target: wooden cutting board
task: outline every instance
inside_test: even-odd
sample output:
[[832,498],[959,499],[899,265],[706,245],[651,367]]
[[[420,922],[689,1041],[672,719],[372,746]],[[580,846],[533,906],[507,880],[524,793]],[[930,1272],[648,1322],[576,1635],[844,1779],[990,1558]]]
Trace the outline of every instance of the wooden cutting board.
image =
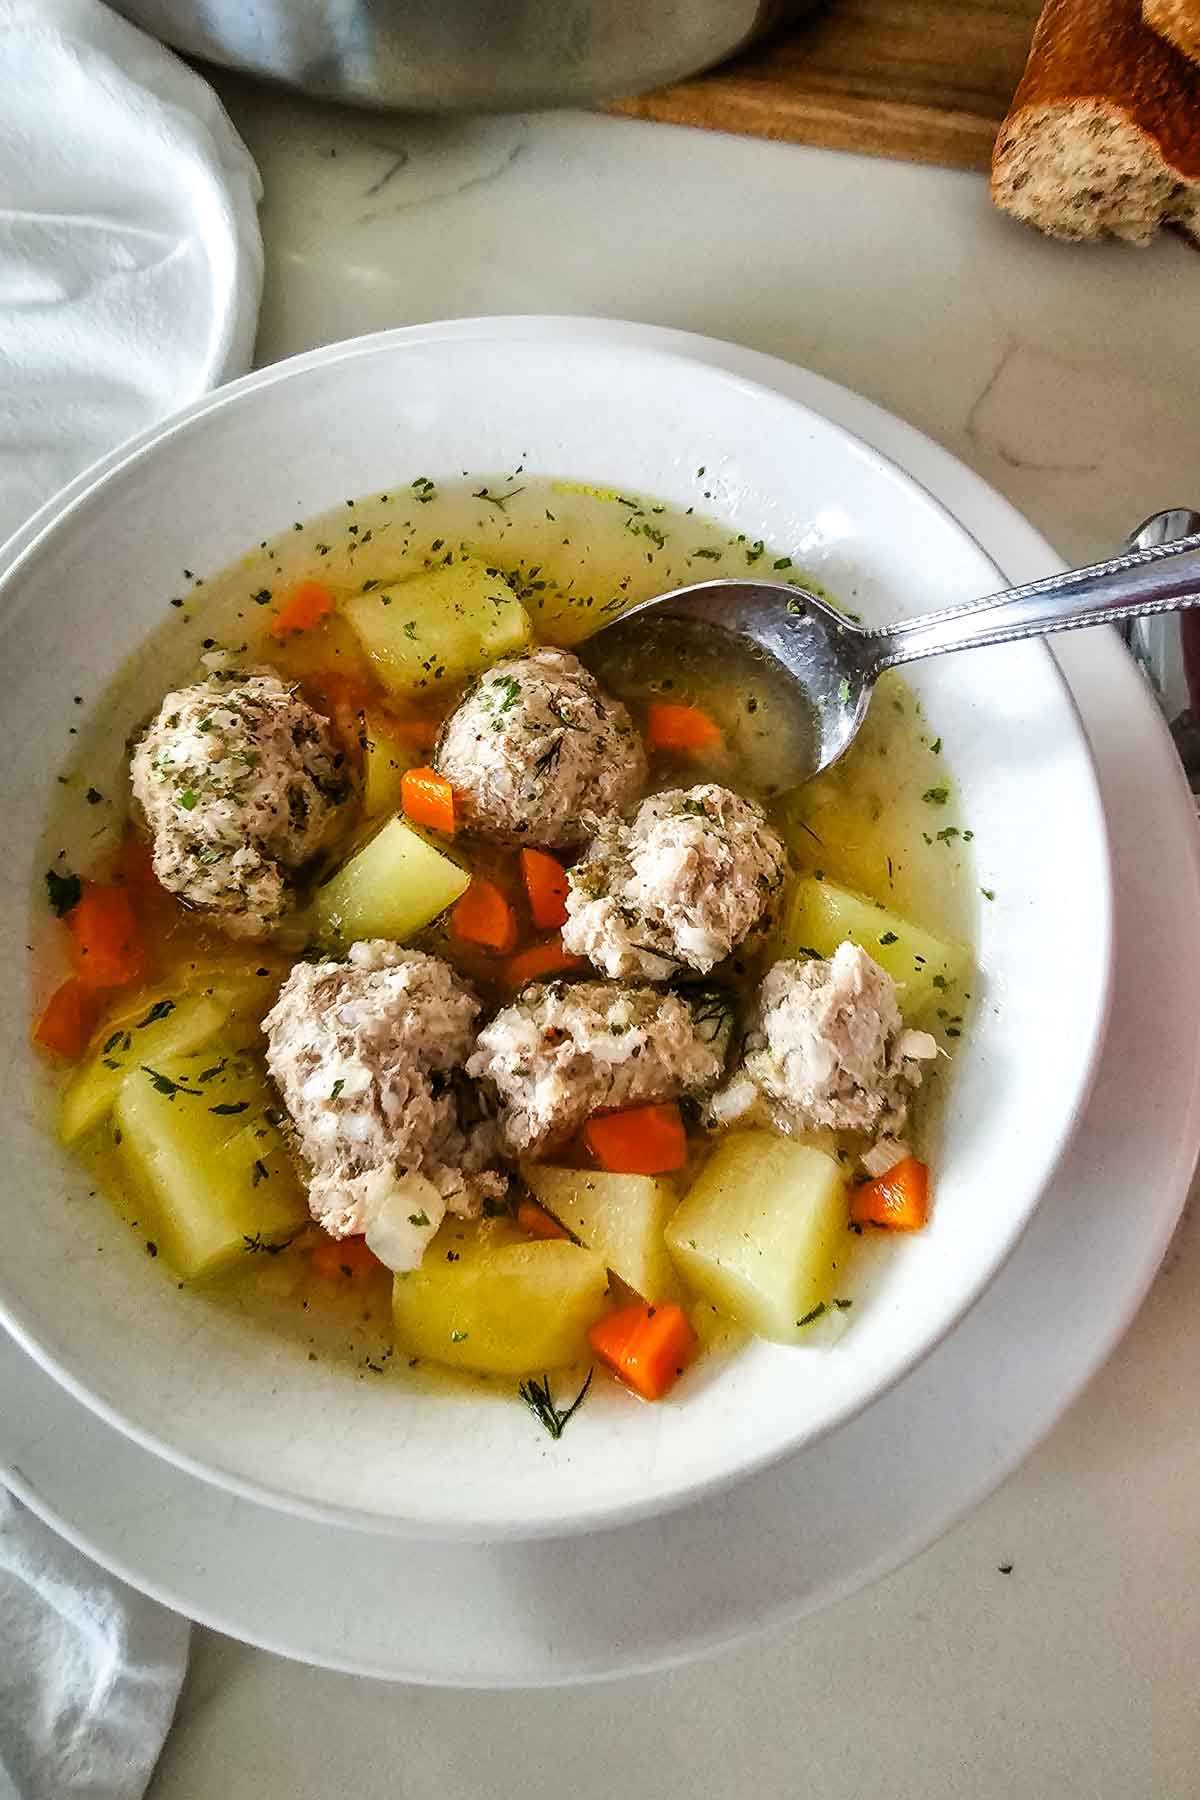
[[989,167],[992,143],[1021,74],[1042,0],[832,0],[831,4],[714,72],[614,104],[611,109],[626,115],[907,160],[981,170]]

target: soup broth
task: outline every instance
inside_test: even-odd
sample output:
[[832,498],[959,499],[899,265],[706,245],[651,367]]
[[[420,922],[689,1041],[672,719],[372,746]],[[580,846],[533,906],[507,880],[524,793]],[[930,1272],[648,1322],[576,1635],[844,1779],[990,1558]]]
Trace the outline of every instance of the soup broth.
[[[355,792],[373,721],[397,710],[340,607],[414,575],[480,559],[507,581],[529,614],[536,642],[579,650],[607,688],[624,700],[639,727],[655,699],[702,708],[720,728],[714,747],[651,753],[649,791],[716,781],[760,800],[789,851],[791,877],[852,888],[946,941],[971,939],[975,890],[969,824],[960,815],[946,747],[898,676],[883,678],[858,741],[838,765],[790,792],[783,777],[804,719],[766,670],[749,663],[731,682],[728,664],[694,642],[646,640],[634,650],[611,649],[597,631],[639,600],[697,580],[751,573],[812,588],[788,547],[752,541],[708,517],[624,493],[528,478],[519,469],[506,477],[414,478],[397,491],[346,501],[313,520],[293,522],[223,572],[183,572],[179,592],[164,598],[164,620],[108,691],[73,719],[74,751],[59,777],[42,862],[58,878],[108,876],[130,848],[129,750],[170,689],[197,681],[221,652],[245,667],[270,665],[334,723],[345,745]],[[311,1230],[287,1246],[247,1243],[247,1256],[204,1288],[211,1305],[247,1311],[315,1356],[341,1361],[368,1380],[400,1367],[413,1379],[412,1359],[392,1352],[388,1273],[338,1272],[337,1251],[314,1263]],[[163,993],[192,993],[231,976],[262,989],[262,1012],[297,956],[314,954],[314,913],[305,903],[268,943],[238,944],[149,884],[140,902],[152,969],[143,989],[113,994],[107,1008],[110,1020]],[[474,985],[489,1013],[512,997],[496,954],[461,940],[445,913],[410,941],[446,959]],[[81,1148],[103,1187],[166,1276],[142,1197],[128,1188],[111,1120],[89,1132]],[[413,763],[422,760],[459,693],[432,654],[427,672],[402,709]],[[510,897],[524,934],[531,928],[514,850],[474,840],[450,848]],[[338,604],[310,628],[280,640],[270,629],[285,595],[315,577]],[[951,1051],[969,1010],[969,985],[944,980],[921,1022]],[[711,982],[740,996],[771,960],[773,940],[766,937],[715,969]],[[378,827],[352,798],[338,837],[311,872],[311,886]],[[916,1126],[918,1146],[932,1139],[935,1084],[923,1091]],[[447,1243],[473,1238],[475,1225],[447,1223]],[[688,1174],[703,1162],[708,1141],[696,1131]],[[47,946],[42,986],[51,987],[56,946]],[[856,1145],[845,1139],[838,1152],[849,1161]]]

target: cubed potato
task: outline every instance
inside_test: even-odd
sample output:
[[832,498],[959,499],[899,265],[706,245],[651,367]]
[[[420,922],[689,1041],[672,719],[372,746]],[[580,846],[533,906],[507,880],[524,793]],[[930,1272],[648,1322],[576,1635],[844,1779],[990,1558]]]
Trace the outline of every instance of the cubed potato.
[[393,692],[423,698],[436,691],[450,691],[497,660],[523,650],[531,639],[530,617],[505,579],[481,559],[468,557],[344,601],[340,610],[354,629],[380,681]]
[[377,936],[403,942],[430,923],[457,900],[469,886],[470,874],[399,818],[392,818],[318,889],[315,902],[317,929],[321,941],[334,947]]
[[830,957],[842,941],[850,940],[868,952],[897,982],[902,1013],[910,1023],[929,1013],[950,987],[963,981],[969,973],[972,961],[967,947],[927,931],[888,911],[866,896],[811,875],[797,880],[786,900],[776,942],[776,953],[781,957],[797,957],[809,953]]
[[258,1019],[276,992],[275,986],[248,978],[213,985],[210,991],[199,993],[156,991],[143,995],[137,1006],[108,1021],[99,1032],[88,1059],[74,1073],[63,1095],[57,1125],[62,1142],[75,1143],[97,1127],[110,1113],[126,1076],[145,1062],[174,1057],[200,1048],[236,1021],[256,1023],[254,1002],[261,997]]
[[666,1178],[571,1169],[531,1163],[522,1166],[521,1174],[537,1201],[641,1297],[653,1302],[679,1299],[679,1281],[665,1244],[664,1231],[680,1200],[674,1184]]
[[831,1302],[851,1246],[845,1176],[839,1163],[821,1151],[762,1131],[731,1134],[718,1145],[667,1227],[666,1244],[687,1286],[726,1315],[758,1335],[784,1344],[802,1340],[805,1321],[816,1308]]
[[377,711],[368,711],[364,718],[363,812],[367,818],[377,818],[396,813],[400,807],[403,774],[422,760],[411,737],[406,739],[390,727],[387,715]]
[[217,1036],[196,1053],[161,1057],[133,1069],[123,1080],[114,1111],[116,1152],[139,1201],[139,1229],[183,1280],[198,1281],[209,1277],[251,1252],[286,1240],[308,1220],[306,1198],[277,1124],[277,1101],[260,1063],[230,1039]]
[[572,1364],[587,1357],[587,1330],[606,1309],[607,1272],[600,1256],[564,1240],[505,1243],[506,1234],[492,1234],[490,1242],[465,1253],[458,1250],[449,1223],[431,1244],[420,1269],[396,1276],[393,1289],[393,1311],[396,1345],[404,1354],[483,1373],[523,1376]]

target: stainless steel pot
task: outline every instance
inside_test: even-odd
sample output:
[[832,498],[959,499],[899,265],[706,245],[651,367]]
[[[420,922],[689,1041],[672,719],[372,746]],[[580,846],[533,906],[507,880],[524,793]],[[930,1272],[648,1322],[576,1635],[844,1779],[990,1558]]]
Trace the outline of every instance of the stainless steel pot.
[[505,111],[588,103],[645,90],[705,69],[739,50],[782,18],[807,9],[803,0],[427,0],[113,0],[117,10],[158,38],[191,55],[264,77],[316,96],[364,105],[428,112]]

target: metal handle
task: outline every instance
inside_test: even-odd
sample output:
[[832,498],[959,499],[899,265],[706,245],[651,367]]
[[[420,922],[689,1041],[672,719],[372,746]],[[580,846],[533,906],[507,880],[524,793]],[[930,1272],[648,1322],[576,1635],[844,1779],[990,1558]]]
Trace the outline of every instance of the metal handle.
[[1200,603],[1200,534],[1127,554],[1108,562],[1059,574],[957,607],[903,621],[887,629],[868,633],[879,670],[942,652],[997,644],[1069,629],[1114,623],[1129,617],[1174,611]]

